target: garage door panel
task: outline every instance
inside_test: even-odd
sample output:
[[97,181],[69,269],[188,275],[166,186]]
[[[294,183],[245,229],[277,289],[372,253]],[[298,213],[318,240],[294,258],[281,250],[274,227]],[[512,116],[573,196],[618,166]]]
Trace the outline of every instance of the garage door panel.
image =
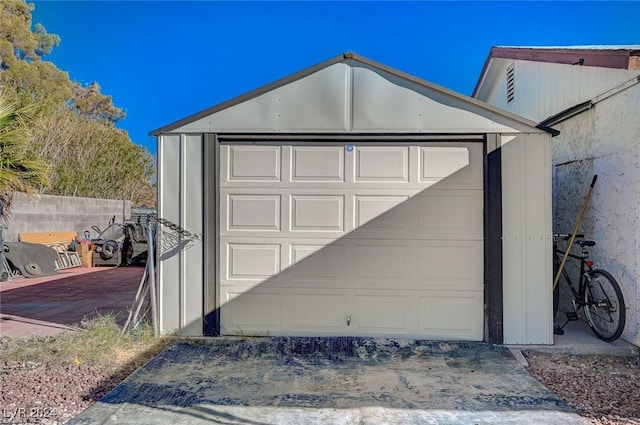
[[291,201],[291,217],[290,222],[292,231],[315,231],[319,232],[328,231],[332,232],[344,230],[344,196],[324,195],[293,195]]
[[356,147],[355,163],[355,182],[408,182],[409,168],[409,151],[408,147]]
[[292,149],[291,180],[295,182],[343,182],[345,166],[344,161],[344,150],[342,146],[319,147],[308,147],[294,146]]
[[482,214],[483,196],[482,191],[444,190],[429,190],[417,195],[418,206],[417,211],[418,227],[421,239],[462,239],[483,240],[483,218]]
[[220,165],[227,165],[222,167],[222,175],[228,181],[260,181],[279,182],[281,179],[281,148],[278,146],[221,146],[221,155],[223,159]]
[[410,254],[408,246],[390,245],[385,245],[383,242],[370,245],[359,244],[353,247],[353,264],[354,282],[370,286],[374,286],[380,282],[407,282],[409,277],[409,258]]
[[465,146],[449,147],[439,146],[424,146],[420,148],[420,169],[419,178],[421,182],[428,183],[438,183],[438,188],[475,189],[483,189],[483,149],[482,144],[468,144]]
[[483,284],[483,272],[482,255],[483,243],[466,241],[456,242],[420,242],[418,249],[419,277],[421,286],[442,290],[482,290]]
[[340,313],[347,310],[346,294],[337,293],[313,292],[311,293],[293,293],[289,298],[289,304],[286,310],[288,314],[288,322],[292,329],[307,331],[337,331],[342,332],[345,325],[345,320]]
[[423,180],[434,179],[441,179],[452,175],[458,171],[470,165],[469,149],[465,147],[421,147],[422,171],[421,176]]
[[281,195],[227,195],[226,202],[221,206],[228,211],[227,218],[227,230],[232,231],[240,230],[269,231],[280,230],[281,224]]
[[342,283],[344,278],[345,258],[345,246],[333,244],[328,246],[318,245],[301,245],[291,244],[290,263],[292,266],[283,273],[283,279],[293,282],[325,282]]
[[227,279],[232,280],[240,280],[249,279],[251,280],[277,277],[280,271],[280,256],[281,246],[274,244],[229,244],[227,247],[227,268],[228,272]]
[[402,334],[408,332],[416,326],[411,326],[409,319],[410,305],[411,301],[408,295],[400,296],[389,293],[386,295],[369,295],[363,294],[354,296],[354,301],[351,326],[356,330],[366,333],[387,333]]
[[482,317],[482,291],[464,293],[454,292],[432,292],[427,296],[419,297],[419,333],[428,337],[439,338],[445,336],[457,339],[474,340],[482,340],[483,334],[483,322],[477,319]]
[[411,229],[409,205],[405,204],[409,200],[409,196],[387,196],[383,195],[375,196],[361,196],[355,195],[355,228],[360,228],[366,225],[367,231],[374,232],[381,232],[408,233]]
[[222,307],[221,312],[222,325],[221,330],[222,334],[231,335],[238,334],[251,335],[257,332],[267,332],[273,329],[280,329],[282,326],[281,316],[282,306],[282,295],[277,292],[267,293],[257,290],[245,291],[225,291],[222,295],[226,302]]

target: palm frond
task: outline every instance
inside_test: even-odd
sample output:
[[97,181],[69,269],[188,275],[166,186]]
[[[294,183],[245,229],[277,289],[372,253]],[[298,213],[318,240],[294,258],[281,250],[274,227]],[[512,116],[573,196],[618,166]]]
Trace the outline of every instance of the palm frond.
[[0,96],[0,198],[10,200],[14,192],[23,192],[29,194],[37,194],[40,187],[47,183],[49,175],[49,167],[42,161],[29,155],[28,150],[28,140],[26,136],[27,125],[29,118],[29,109],[17,109],[11,104],[7,102]]

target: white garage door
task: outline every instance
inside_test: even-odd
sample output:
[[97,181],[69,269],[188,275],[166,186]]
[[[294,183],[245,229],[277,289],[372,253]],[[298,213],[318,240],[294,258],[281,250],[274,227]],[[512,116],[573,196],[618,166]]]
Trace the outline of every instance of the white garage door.
[[483,339],[483,199],[482,144],[450,142],[412,144],[394,143],[315,144],[282,142],[278,144],[246,144],[222,145],[220,151],[220,263],[221,333],[227,335],[346,335],[477,340]]

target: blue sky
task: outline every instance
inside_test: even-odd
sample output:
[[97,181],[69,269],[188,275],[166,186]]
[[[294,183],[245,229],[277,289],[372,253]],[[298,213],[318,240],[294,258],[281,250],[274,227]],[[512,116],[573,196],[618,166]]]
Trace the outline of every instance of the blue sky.
[[103,93],[112,96],[115,105],[126,110],[128,116],[117,125],[128,131],[132,140],[155,153],[155,141],[147,132],[177,120],[347,51],[352,52],[464,94],[470,95],[491,47],[495,45],[539,46],[550,45],[640,44],[640,1],[626,2],[569,1],[506,2],[461,1],[431,2],[333,1],[329,2],[293,1],[284,2],[156,1],[70,1],[34,1],[33,23],[42,23],[49,32],[61,36],[61,44],[46,58],[71,75],[71,79],[86,84],[98,81]]

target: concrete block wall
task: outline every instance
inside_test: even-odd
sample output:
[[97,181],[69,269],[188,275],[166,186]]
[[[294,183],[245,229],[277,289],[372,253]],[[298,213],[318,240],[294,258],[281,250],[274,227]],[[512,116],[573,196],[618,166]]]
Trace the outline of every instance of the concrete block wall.
[[3,228],[3,240],[11,242],[18,241],[18,234],[24,232],[39,232],[75,230],[82,237],[85,230],[90,230],[92,239],[98,235],[91,227],[96,226],[104,230],[114,215],[116,222],[120,223],[131,217],[131,201],[85,198],[64,196],[42,195],[38,197],[32,197],[22,194],[16,194],[12,201],[9,211],[5,212],[6,218],[6,228]]

